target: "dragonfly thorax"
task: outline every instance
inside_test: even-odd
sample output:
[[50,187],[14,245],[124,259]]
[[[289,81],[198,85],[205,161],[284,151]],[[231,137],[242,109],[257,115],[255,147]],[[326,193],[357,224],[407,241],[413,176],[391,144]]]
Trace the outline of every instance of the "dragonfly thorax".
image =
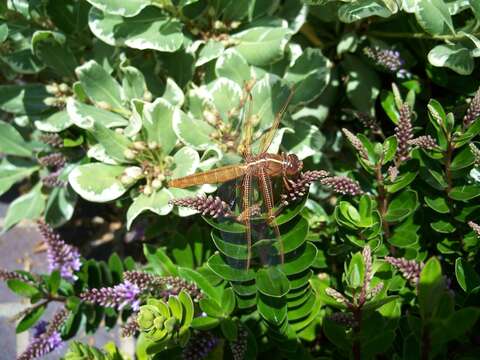
[[301,162],[295,154],[272,154],[267,153],[256,156],[253,156],[246,159],[247,171],[253,175],[258,175],[262,170],[269,176],[292,176],[298,174],[303,166],[302,160]]

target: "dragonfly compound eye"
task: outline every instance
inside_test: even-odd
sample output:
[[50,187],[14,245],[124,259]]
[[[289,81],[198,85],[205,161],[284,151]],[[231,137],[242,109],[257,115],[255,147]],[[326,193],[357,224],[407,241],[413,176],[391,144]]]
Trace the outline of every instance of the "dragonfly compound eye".
[[287,166],[286,170],[288,175],[294,175],[301,171],[303,167],[303,162],[294,154],[289,154],[287,157]]

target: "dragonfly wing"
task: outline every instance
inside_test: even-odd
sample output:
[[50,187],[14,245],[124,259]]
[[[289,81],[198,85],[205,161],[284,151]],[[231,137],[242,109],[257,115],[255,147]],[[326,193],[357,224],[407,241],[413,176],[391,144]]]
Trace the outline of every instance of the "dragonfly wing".
[[259,146],[260,152],[258,153],[262,154],[268,151],[268,149],[272,143],[276,132],[282,119],[291,100],[294,94],[294,90],[292,89],[286,101],[279,112],[277,113],[275,117],[272,125],[265,135],[261,140],[260,147]]

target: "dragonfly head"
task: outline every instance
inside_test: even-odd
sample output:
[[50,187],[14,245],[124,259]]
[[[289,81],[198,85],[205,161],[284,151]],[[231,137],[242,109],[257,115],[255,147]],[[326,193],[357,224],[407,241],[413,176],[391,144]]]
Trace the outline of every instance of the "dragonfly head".
[[303,162],[294,154],[289,154],[285,156],[285,168],[286,174],[290,176],[298,174],[302,169],[303,167]]

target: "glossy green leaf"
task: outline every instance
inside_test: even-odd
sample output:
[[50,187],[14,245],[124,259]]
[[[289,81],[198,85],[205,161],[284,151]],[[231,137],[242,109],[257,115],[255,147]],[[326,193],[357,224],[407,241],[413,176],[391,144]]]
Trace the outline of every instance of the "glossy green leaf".
[[463,185],[465,186],[460,186],[452,188],[448,195],[451,199],[456,200],[463,201],[467,201],[474,198],[478,196],[480,196],[480,186],[478,185]]
[[122,166],[109,165],[100,163],[92,163],[77,166],[69,173],[69,182],[73,189],[83,198],[89,201],[96,202],[107,202],[115,199],[119,197],[127,191],[127,187],[120,181],[120,177],[126,168]]
[[238,42],[235,48],[247,61],[250,64],[260,66],[268,65],[280,59],[283,55],[287,42],[292,34],[290,29],[286,28],[270,27],[253,27],[233,35],[233,39]]
[[410,215],[418,206],[418,196],[416,192],[412,190],[406,190],[392,199],[389,205],[385,218],[389,222],[395,222],[400,221],[404,219]]
[[12,280],[7,280],[7,285],[10,290],[16,294],[22,297],[26,297],[29,298],[37,294],[39,291],[35,286],[31,285],[20,280],[14,279],[10,279]]
[[46,306],[40,306],[27,313],[20,321],[17,325],[16,328],[15,332],[18,334],[23,332],[29,329],[33,326],[40,320],[46,309]]
[[16,198],[10,205],[7,211],[3,224],[3,233],[22,220],[26,219],[33,220],[38,219],[44,210],[46,204],[45,197],[41,191],[42,183],[37,183],[29,192]]
[[24,164],[20,163],[6,161],[8,160],[4,158],[0,164],[0,195],[1,195],[10,189],[12,185],[21,180],[29,176],[39,168],[28,163]]
[[455,32],[450,14],[448,8],[443,0],[418,0],[415,15],[420,26],[427,32],[433,35],[441,35]]
[[459,44],[453,45],[438,45],[431,50],[428,55],[428,59],[431,64],[438,67],[446,67],[456,72],[461,75],[469,75],[473,72],[474,66],[474,61],[469,49]]
[[285,274],[277,267],[267,267],[269,268],[259,270],[256,275],[256,284],[258,291],[265,295],[273,297],[281,297],[287,294],[290,289],[289,281]]
[[243,56],[234,48],[229,48],[220,56],[216,62],[215,71],[218,77],[224,77],[234,81],[238,84],[243,85],[245,81],[251,80],[251,75],[249,66],[247,62]]
[[114,15],[118,15],[126,17],[131,17],[137,15],[139,12],[152,3],[152,0],[130,0],[126,2],[122,0],[89,0],[87,1],[97,8],[107,13]]
[[123,94],[120,86],[103,67],[93,60],[90,60],[76,69],[76,73],[87,95],[95,102],[104,104],[111,107],[112,110],[117,111],[123,111]]
[[480,285],[480,277],[471,264],[465,261],[461,258],[457,258],[455,262],[455,274],[457,281],[460,286],[465,292],[470,293],[475,289],[478,289]]
[[438,259],[432,256],[427,262],[421,272],[419,281],[418,294],[421,314],[424,319],[432,316],[440,301],[444,287],[441,265]]
[[43,120],[39,120],[35,121],[35,125],[37,129],[46,132],[51,132],[55,133],[60,132],[70,127],[73,123],[67,111],[63,110],[55,113]]
[[64,35],[60,33],[51,31],[36,31],[32,37],[32,49],[35,55],[54,71],[62,76],[73,78],[75,74],[75,69],[77,65],[77,62],[72,52],[68,46]]
[[338,10],[338,14],[339,18],[342,22],[351,23],[368,17],[375,16],[386,18],[392,15],[392,13],[382,2],[373,0],[361,0],[342,5]]
[[150,211],[156,214],[161,216],[166,215],[172,210],[173,206],[169,202],[173,197],[170,191],[164,188],[157,191],[150,195],[146,195],[142,193],[135,198],[134,198],[132,203],[128,209],[126,216],[127,218],[127,228],[130,228],[134,220],[142,213],[146,211]]
[[220,254],[216,254],[209,258],[207,263],[210,269],[216,274],[222,278],[229,281],[246,281],[254,279],[255,273],[252,269],[246,270],[246,265],[244,262],[240,262],[236,268],[225,262],[225,261]]
[[10,124],[0,120],[0,152],[10,155],[15,155],[19,156],[28,157],[32,155],[32,151],[29,149],[28,145],[18,131]]
[[75,125],[83,129],[89,129],[93,128],[94,124],[97,123],[109,128],[122,126],[126,126],[129,122],[123,117],[115,113],[90,105],[79,102],[72,98],[67,100],[67,105],[66,109],[71,120]]
[[89,15],[89,25],[92,32],[101,40],[112,46],[126,46],[137,49],[142,50],[150,49],[165,52],[173,52],[179,49],[183,45],[182,23],[175,19],[166,17],[164,12],[157,8],[153,7],[145,8],[135,16],[126,18],[120,16],[103,13],[96,8],[92,8]]

